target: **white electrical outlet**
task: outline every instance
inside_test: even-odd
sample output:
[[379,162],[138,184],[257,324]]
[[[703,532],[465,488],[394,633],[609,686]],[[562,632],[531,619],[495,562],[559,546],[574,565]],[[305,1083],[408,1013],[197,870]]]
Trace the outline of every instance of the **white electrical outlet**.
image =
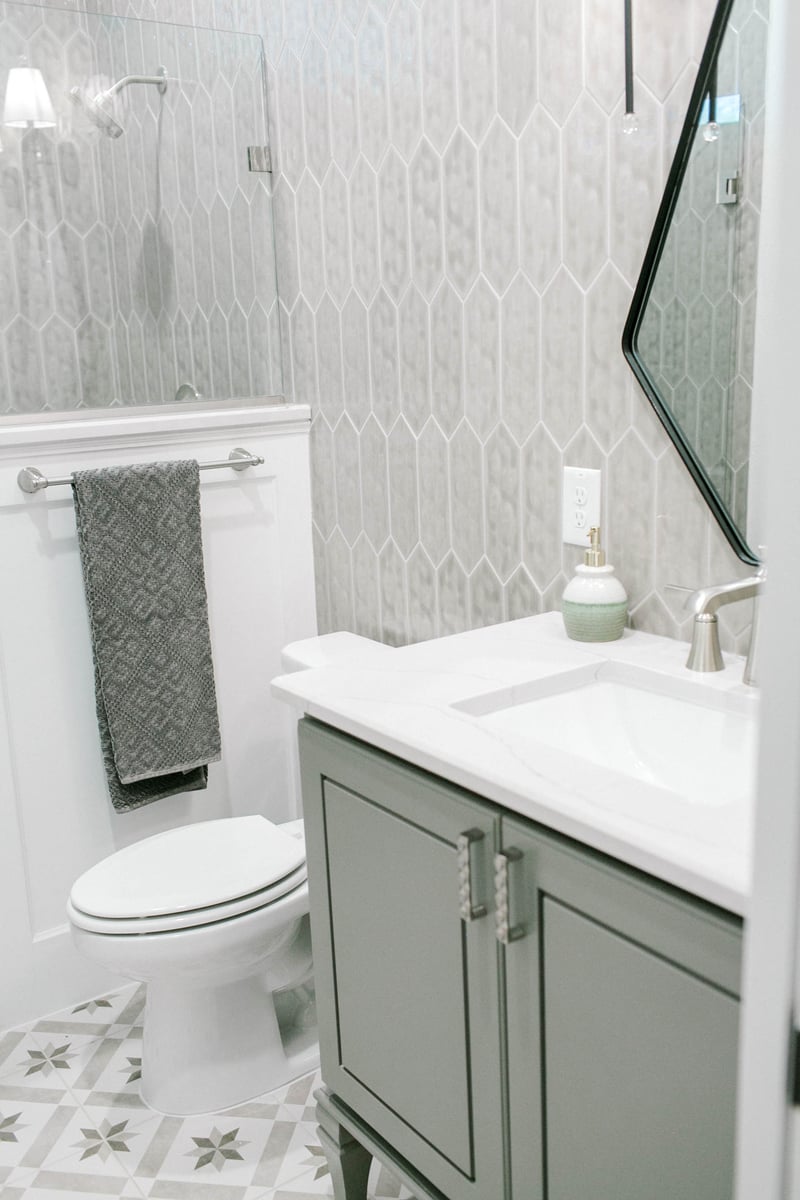
[[562,538],[563,542],[588,548],[589,544],[588,536],[591,526],[600,526],[601,502],[601,470],[565,467],[563,477],[562,520]]

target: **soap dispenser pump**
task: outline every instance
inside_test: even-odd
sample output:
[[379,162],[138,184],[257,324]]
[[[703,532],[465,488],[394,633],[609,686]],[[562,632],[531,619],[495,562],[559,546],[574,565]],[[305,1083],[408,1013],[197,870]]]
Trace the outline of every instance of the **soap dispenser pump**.
[[577,566],[575,575],[565,588],[562,599],[562,614],[567,635],[574,640],[589,642],[602,642],[616,640],[622,636],[627,616],[627,593],[614,572],[614,567],[605,561],[605,554],[600,545],[600,527],[593,526],[589,531],[590,547],[585,551],[583,564]]

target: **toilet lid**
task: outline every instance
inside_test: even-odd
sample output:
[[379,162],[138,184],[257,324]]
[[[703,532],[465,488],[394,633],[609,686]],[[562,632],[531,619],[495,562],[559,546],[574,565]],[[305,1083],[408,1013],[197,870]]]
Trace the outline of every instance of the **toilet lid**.
[[82,875],[75,883],[70,894],[71,903],[82,912],[99,917],[117,918],[144,918],[205,908],[261,891],[297,870],[305,861],[305,843],[259,815],[196,823],[154,835],[112,854]]

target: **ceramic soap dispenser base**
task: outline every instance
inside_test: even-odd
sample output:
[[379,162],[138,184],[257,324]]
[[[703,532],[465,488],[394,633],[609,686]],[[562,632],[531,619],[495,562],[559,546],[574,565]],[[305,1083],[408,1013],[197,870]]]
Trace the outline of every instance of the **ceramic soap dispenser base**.
[[615,574],[613,566],[605,563],[605,555],[600,546],[600,527],[592,527],[589,533],[591,545],[585,552],[585,562],[576,567],[576,573],[565,589],[562,599],[562,613],[566,632],[571,639],[586,642],[602,642],[616,640],[621,637],[627,620],[627,595],[623,586]]

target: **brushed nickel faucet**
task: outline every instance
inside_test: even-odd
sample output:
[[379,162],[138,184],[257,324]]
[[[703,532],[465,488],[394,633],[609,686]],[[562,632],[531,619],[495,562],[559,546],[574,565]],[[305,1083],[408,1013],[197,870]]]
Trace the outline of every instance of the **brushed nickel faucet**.
[[762,564],[754,575],[728,583],[708,586],[692,593],[687,601],[687,605],[694,613],[692,642],[686,666],[690,671],[707,672],[722,670],[724,666],[719,641],[717,610],[723,605],[745,599],[754,598],[754,605],[751,638],[743,675],[743,683],[753,686],[757,683],[756,666],[758,631],[758,597],[763,593],[766,576],[766,566]]

